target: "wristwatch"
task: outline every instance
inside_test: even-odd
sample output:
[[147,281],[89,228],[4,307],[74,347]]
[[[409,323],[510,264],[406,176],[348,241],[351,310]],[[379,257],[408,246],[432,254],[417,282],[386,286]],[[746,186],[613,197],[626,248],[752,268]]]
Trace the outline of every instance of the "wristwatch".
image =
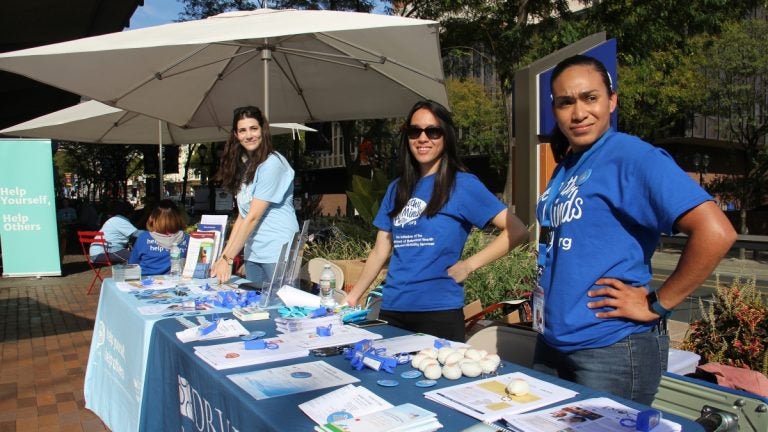
[[672,311],[665,308],[659,301],[657,297],[656,291],[651,291],[647,296],[647,300],[650,308],[653,312],[657,314],[663,319],[669,318],[672,313]]
[[221,258],[229,265],[232,265],[235,259],[227,257],[225,254],[222,254]]

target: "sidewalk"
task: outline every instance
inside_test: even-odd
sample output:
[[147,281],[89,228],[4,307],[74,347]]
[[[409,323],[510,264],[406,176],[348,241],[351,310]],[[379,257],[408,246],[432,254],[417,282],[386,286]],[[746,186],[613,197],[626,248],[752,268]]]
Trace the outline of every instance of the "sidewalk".
[[81,431],[94,432],[107,430],[99,418],[84,407],[83,383],[98,301],[98,289],[90,296],[85,295],[92,273],[80,254],[65,256],[62,277],[32,278],[0,278],[0,316],[2,321],[0,351],[0,432],[20,431]]

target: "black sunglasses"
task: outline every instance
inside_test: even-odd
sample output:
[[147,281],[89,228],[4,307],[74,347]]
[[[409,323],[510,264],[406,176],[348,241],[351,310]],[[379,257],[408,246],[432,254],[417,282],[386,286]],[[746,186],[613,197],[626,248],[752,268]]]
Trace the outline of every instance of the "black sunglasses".
[[443,128],[434,126],[430,126],[426,128],[420,128],[412,125],[407,127],[405,131],[408,138],[411,139],[417,139],[421,136],[422,132],[426,133],[427,138],[433,140],[439,139],[444,136],[444,132]]

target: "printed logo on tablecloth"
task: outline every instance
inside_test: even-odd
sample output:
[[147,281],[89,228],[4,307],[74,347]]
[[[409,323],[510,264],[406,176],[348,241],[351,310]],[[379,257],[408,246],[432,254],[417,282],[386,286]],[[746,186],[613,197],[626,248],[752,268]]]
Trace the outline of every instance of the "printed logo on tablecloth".
[[178,375],[179,389],[180,411],[183,416],[187,417],[193,421],[195,420],[194,415],[194,409],[192,403],[192,398],[190,385],[186,379]]

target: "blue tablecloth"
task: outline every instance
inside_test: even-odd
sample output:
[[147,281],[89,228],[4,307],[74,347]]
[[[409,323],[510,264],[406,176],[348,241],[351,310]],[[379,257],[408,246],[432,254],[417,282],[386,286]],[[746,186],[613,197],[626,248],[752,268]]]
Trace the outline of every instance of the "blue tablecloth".
[[[321,360],[360,379],[360,384],[370,389],[394,405],[410,402],[436,413],[445,430],[461,430],[477,424],[477,420],[425,398],[423,389],[415,386],[412,381],[399,377],[401,371],[409,370],[411,366],[399,366],[394,375],[365,368],[359,371],[352,369],[348,360],[340,355],[332,357],[310,357],[218,371],[212,368],[194,354],[193,346],[219,344],[231,340],[181,343],[174,334],[184,328],[174,320],[163,320],[154,326],[147,365],[146,390],[143,397],[140,430],[147,431],[201,430],[212,431],[311,431],[314,425],[313,421],[298,408],[299,404],[320,396],[334,389],[323,389],[257,401],[225,376],[232,374],[305,362]],[[609,395],[506,362],[502,373],[518,371],[579,391],[578,399]],[[269,335],[275,334],[275,323],[270,320],[243,323],[250,330],[264,330]],[[402,330],[388,325],[368,329],[386,338],[407,334]],[[680,417],[665,413],[664,417],[684,425],[684,431],[702,431],[698,425]],[[475,380],[465,377],[455,381],[440,379],[435,387],[425,389],[430,390]],[[381,378],[391,378],[401,381],[397,387],[382,387],[375,383]],[[617,401],[638,409],[648,408],[641,405],[614,397]],[[192,408],[190,413],[188,401]]]
[[148,304],[148,300],[139,300],[132,293],[119,291],[112,278],[107,278],[102,285],[84,383],[85,406],[99,416],[106,426],[114,432],[134,432],[138,430],[147,356],[152,327],[163,315],[141,315],[136,308]]

